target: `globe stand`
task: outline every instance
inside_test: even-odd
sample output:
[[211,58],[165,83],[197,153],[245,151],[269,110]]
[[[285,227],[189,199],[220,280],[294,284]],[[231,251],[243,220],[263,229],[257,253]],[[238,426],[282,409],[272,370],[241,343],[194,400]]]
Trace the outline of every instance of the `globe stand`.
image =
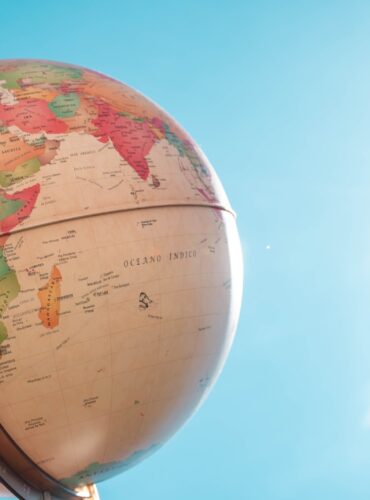
[[92,485],[87,486],[79,490],[71,490],[47,474],[23,452],[9,435],[4,428],[0,424],[0,483],[2,483],[17,497],[22,500],[79,500],[84,499],[99,500],[99,496],[96,487]]

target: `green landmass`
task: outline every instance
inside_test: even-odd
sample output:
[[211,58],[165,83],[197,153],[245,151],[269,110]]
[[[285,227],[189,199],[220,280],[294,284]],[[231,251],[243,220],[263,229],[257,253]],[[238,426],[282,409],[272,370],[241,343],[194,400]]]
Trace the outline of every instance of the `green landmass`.
[[192,165],[196,170],[200,171],[202,175],[208,176],[210,174],[209,173],[196,151],[192,146],[186,144],[185,147],[185,153]]
[[126,117],[132,120],[133,121],[139,122],[143,122],[147,121],[147,119],[143,117],[139,117],[131,113],[127,112],[121,112],[121,111],[117,113],[119,114],[117,115],[121,116]]
[[75,93],[68,93],[66,94],[58,95],[53,101],[49,103],[49,107],[54,114],[59,118],[69,118],[75,115],[80,104],[80,100],[79,96]]
[[13,71],[0,72],[0,80],[5,80],[5,88],[10,89],[20,88],[19,81],[26,78],[31,85],[45,84],[46,83],[52,85],[59,86],[63,81],[71,79],[82,79],[82,70],[78,68],[67,67],[46,63],[33,62],[35,63],[21,64]]
[[184,145],[182,141],[178,138],[176,134],[171,131],[169,125],[165,123],[163,123],[165,131],[165,135],[168,142],[176,148],[181,156],[185,156],[186,153]]
[[[0,318],[2,317],[9,303],[16,298],[20,290],[19,283],[16,276],[16,272],[8,266],[6,259],[4,255],[3,248],[0,248]],[[6,327],[2,321],[0,321],[0,345],[7,337],[7,331]]]
[[171,131],[168,124],[164,123],[165,135],[168,142],[175,147],[181,156],[186,156],[189,160],[194,168],[199,171],[204,175],[208,175],[208,172],[198,155],[194,148],[189,144],[184,143],[181,139],[179,139],[175,133]]
[[12,200],[0,195],[0,220],[2,220],[11,215],[17,212],[23,205],[23,201],[21,200]]
[[5,305],[6,305],[16,297],[20,291],[20,287],[16,276],[16,272],[8,266],[6,259],[4,255],[3,248],[0,248],[0,318],[2,314]]
[[7,338],[7,330],[3,322],[0,321],[0,345],[1,347],[1,343]]
[[3,248],[0,247],[0,278],[1,278],[10,272],[11,270],[8,265],[3,252]]
[[38,158],[33,158],[19,165],[12,171],[0,171],[0,185],[4,187],[8,187],[26,178],[39,171],[41,163]]

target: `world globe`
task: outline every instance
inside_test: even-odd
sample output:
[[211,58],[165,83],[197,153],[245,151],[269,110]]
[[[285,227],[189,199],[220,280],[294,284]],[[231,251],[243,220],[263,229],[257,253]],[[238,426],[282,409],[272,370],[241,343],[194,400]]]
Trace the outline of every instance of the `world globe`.
[[8,437],[36,467],[70,490],[103,480],[130,468],[162,446],[201,405],[221,371],[233,339],[239,314],[242,288],[242,259],[234,212],[211,165],[193,140],[168,114],[132,88],[95,71],[60,63],[32,60],[0,60],[0,424]]

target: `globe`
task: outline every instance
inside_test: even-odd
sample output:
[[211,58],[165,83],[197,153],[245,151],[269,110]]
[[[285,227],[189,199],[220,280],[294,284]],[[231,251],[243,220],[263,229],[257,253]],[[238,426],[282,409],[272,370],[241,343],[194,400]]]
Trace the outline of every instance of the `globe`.
[[161,109],[132,88],[99,73],[76,66],[37,60],[0,60],[0,423],[12,440],[40,469],[71,490],[98,482],[128,469],[161,447],[200,406],[219,375],[231,345],[238,320],[242,288],[242,259],[234,212],[215,173],[202,151],[179,125]]

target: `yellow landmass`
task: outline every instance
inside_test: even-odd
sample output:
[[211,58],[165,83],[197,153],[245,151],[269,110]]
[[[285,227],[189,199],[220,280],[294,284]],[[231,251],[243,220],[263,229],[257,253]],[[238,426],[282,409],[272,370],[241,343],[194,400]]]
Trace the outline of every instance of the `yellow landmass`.
[[25,142],[20,138],[6,129],[0,130],[0,171],[13,171],[18,165],[38,156],[43,154],[45,150],[43,143],[32,144],[32,145]]

